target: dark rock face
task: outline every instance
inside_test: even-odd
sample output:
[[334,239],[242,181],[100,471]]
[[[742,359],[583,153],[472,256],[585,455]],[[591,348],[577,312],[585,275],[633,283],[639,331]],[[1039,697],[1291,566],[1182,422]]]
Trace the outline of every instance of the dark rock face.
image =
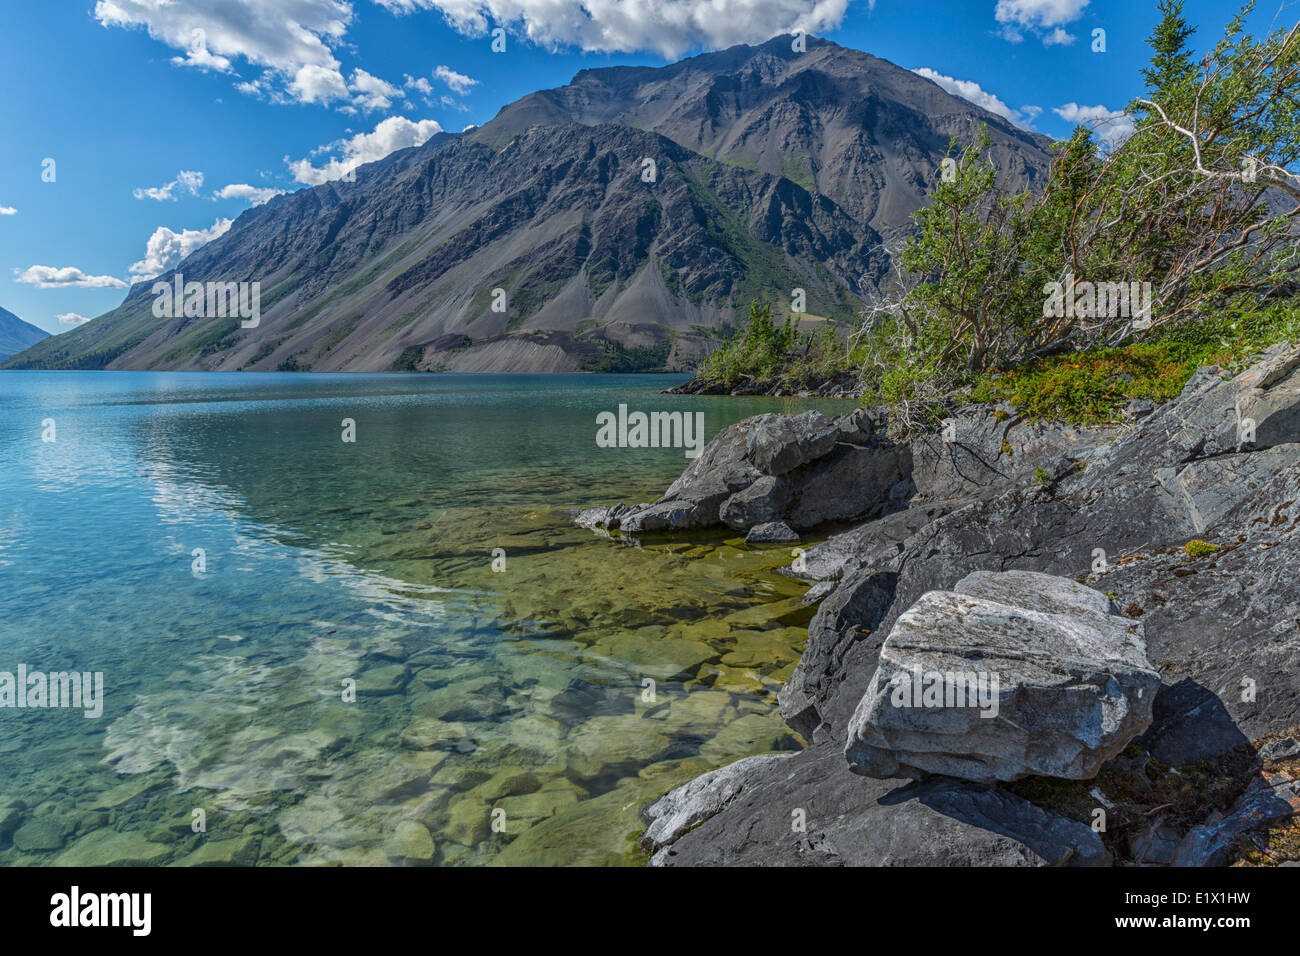
[[575,520],[584,526],[632,534],[720,526],[743,530],[781,522],[797,533],[829,522],[858,519],[901,506],[912,486],[904,479],[911,462],[909,449],[891,443],[876,431],[878,420],[858,409],[835,422],[815,410],[797,416],[761,415],[729,426],[719,433],[657,502],[632,507],[620,505],[581,512]]
[[[928,592],[950,591],[975,571],[991,586],[1009,570],[1067,577],[1109,596],[1107,617],[1142,625],[1148,659],[1160,675],[1147,730],[1132,744],[1173,767],[1221,757],[1250,741],[1291,733],[1300,725],[1300,386],[1300,349],[1277,348],[1237,377],[1212,368],[1200,370],[1177,400],[1145,411],[1125,426],[1092,430],[1028,426],[994,409],[969,409],[957,417],[956,428],[913,443],[901,483],[914,483],[916,494],[892,509],[807,551],[787,572],[815,584],[810,597],[819,601],[803,657],[779,695],[783,717],[810,745],[776,765],[756,766],[722,808],[655,852],[656,864],[981,865],[1109,862],[1090,828],[989,785],[933,775],[919,785],[852,774],[844,757],[851,720],[881,664],[881,645],[900,617]],[[1131,833],[1118,847],[1139,847],[1146,863],[1214,863],[1237,834],[1269,817],[1296,812],[1293,795],[1269,799],[1247,793],[1236,812],[1192,832]],[[1025,588],[1001,588],[1001,604],[1033,599]],[[1195,537],[1218,548],[1198,557],[1182,547]],[[793,810],[803,810],[806,830],[791,829]]]

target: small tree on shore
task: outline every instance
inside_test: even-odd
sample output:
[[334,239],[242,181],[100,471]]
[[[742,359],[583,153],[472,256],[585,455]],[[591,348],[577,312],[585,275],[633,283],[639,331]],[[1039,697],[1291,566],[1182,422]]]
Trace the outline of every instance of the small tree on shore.
[[1300,25],[1257,39],[1243,30],[1251,2],[1226,27],[1223,38],[1197,65],[1188,44],[1194,31],[1182,16],[1183,0],[1160,0],[1146,93],[1110,122],[1132,134],[1099,143],[1090,129],[1079,127],[1068,141],[1059,143],[1042,193],[1011,195],[999,186],[986,156],[987,134],[958,153],[953,170],[914,218],[919,228],[900,258],[907,276],[891,301],[874,307],[864,379],[876,398],[904,407],[909,424],[919,424],[947,392],[980,374],[1048,355],[1113,346],[1182,331],[1208,313],[1246,313],[1279,296],[1296,294],[1300,259]]

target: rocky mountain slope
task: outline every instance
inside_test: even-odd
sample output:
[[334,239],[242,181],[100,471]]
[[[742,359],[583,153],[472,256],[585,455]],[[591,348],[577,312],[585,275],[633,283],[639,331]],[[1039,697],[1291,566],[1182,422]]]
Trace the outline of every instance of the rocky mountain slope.
[[[818,414],[753,418],[723,431],[658,503],[583,512],[581,524],[639,534],[718,526],[770,532],[757,540],[794,540],[822,522],[807,520],[796,487],[818,482],[837,519],[860,523],[797,555],[787,571],[811,584],[806,601],[818,604],[804,655],[779,694],[782,716],[810,745],[795,755],[756,756],[698,778],[648,808],[645,841],[657,864],[868,865],[1219,864],[1246,856],[1277,863],[1290,851],[1270,847],[1269,827],[1289,828],[1300,806],[1300,465],[1300,349],[1281,345],[1239,375],[1201,368],[1174,402],[1134,406],[1128,425],[1086,429],[1025,422],[1010,408],[971,406],[954,415],[955,441],[930,433],[902,446],[889,441],[868,409],[833,422]],[[993,721],[941,697],[933,708],[896,702],[899,675],[969,671],[1000,678]],[[791,827],[791,807],[804,811],[805,828]],[[1091,827],[1100,809],[1108,822],[1100,833]]]
[[12,313],[0,307],[0,360],[22,351],[41,340],[49,337],[49,333],[20,319]]
[[467,135],[443,135],[358,170],[355,183],[335,182],[282,197],[242,215],[227,234],[192,255],[179,268],[186,281],[260,282],[261,321],[252,329],[229,317],[154,317],[152,281],[133,285],[122,307],[11,360],[8,367],[72,368],[557,371],[597,366],[612,355],[649,365],[686,367],[708,350],[718,326],[732,323],[754,297],[788,309],[792,289],[806,289],[809,320],[853,320],[861,296],[887,275],[885,242],[923,201],[953,135],[969,141],[982,123],[991,129],[993,162],[1018,186],[1035,183],[1047,167],[1046,143],[899,67],[819,39],[797,54],[786,36],[757,47],[741,46],[662,67],[584,70],[566,87],[529,95]]

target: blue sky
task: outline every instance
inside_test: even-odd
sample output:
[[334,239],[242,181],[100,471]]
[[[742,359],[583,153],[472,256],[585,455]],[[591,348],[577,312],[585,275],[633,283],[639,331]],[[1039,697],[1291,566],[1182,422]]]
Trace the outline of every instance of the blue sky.
[[[225,229],[239,214],[278,190],[302,189],[444,129],[453,132],[491,119],[500,107],[533,90],[563,85],[580,69],[623,64],[661,64],[695,52],[768,38],[796,27],[920,71],[960,94],[1052,137],[1067,136],[1075,123],[1119,109],[1137,93],[1156,13],[1150,0],[426,0],[54,0],[7,0],[0,44],[0,306],[52,333],[117,306],[130,282],[163,271]],[[1238,5],[1220,0],[1186,0],[1186,17],[1198,26],[1197,47],[1210,47]],[[1249,25],[1256,33],[1300,19],[1296,0],[1262,0]],[[494,53],[490,29],[506,29],[505,53]],[[1105,29],[1106,52],[1092,52],[1095,29]]]

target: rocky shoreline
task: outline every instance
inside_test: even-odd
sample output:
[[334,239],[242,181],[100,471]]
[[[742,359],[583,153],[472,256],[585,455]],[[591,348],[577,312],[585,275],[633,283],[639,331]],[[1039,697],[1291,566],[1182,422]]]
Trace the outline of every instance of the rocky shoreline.
[[[1024,421],[1013,408],[971,404],[953,413],[944,430],[901,443],[889,439],[881,409],[859,409],[834,421],[817,412],[759,416],[724,429],[657,502],[584,511],[577,522],[604,533],[665,534],[717,526],[747,531],[750,545],[794,541],[815,529],[849,526],[821,544],[795,549],[784,573],[809,583],[805,603],[817,605],[802,658],[778,695],[783,719],[809,743],[800,753],[753,756],[701,776],[647,806],[642,843],[656,865],[1164,865],[1276,864],[1300,859],[1300,744],[1300,348],[1274,347],[1241,375],[1202,367],[1173,402],[1133,407],[1127,424],[1086,429]],[[975,704],[952,696],[953,676],[968,677]],[[942,676],[924,702],[924,674]]]

